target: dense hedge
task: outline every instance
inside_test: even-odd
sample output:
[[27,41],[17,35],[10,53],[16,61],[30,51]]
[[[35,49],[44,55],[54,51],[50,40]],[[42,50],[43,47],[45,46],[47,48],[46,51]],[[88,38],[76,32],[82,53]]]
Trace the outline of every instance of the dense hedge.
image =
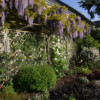
[[26,65],[28,66],[24,66],[20,68],[17,74],[14,78],[13,80],[15,89],[17,89],[15,90],[19,92],[26,91],[41,91],[45,92],[49,90],[48,89],[52,88],[52,86],[54,86],[56,82],[56,75],[52,67],[51,67],[47,65],[35,65],[37,66],[30,65]]

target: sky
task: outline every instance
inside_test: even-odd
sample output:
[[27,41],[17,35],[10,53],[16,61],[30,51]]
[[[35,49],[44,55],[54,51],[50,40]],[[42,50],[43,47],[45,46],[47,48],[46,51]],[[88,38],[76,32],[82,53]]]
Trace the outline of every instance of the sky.
[[69,5],[80,12],[84,15],[89,19],[93,21],[100,20],[100,19],[97,14],[96,16],[95,14],[95,18],[94,19],[90,19],[90,17],[88,13],[87,14],[87,10],[83,10],[85,9],[78,6],[80,6],[77,2],[81,1],[79,0],[60,0]]

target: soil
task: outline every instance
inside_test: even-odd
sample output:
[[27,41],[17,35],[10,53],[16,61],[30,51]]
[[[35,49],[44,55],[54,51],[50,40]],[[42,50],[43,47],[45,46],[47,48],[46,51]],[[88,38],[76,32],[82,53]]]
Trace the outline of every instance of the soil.
[[68,76],[61,78],[62,79],[57,81],[57,85],[50,91],[50,100],[68,100],[72,97],[73,98],[75,98],[75,100],[100,100],[100,87],[93,86],[92,81],[91,83],[91,80],[89,84],[83,84],[76,81],[76,80],[78,77],[82,77],[85,75],[78,75],[74,76]]

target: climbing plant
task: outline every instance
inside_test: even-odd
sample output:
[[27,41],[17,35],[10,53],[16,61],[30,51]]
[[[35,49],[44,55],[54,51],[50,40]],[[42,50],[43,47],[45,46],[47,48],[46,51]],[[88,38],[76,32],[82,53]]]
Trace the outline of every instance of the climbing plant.
[[57,34],[61,37],[63,37],[63,35],[69,36],[72,39],[74,39],[78,37],[83,38],[85,34],[89,34],[91,30],[89,25],[80,19],[82,18],[73,14],[68,15],[68,11],[66,7],[56,5],[49,8],[47,6],[45,2],[45,0],[0,0],[1,18],[1,23],[3,27],[6,26],[12,27],[16,26],[16,27],[20,26],[24,26],[28,25],[30,27],[35,31],[36,27],[34,27],[38,24],[41,30],[42,28],[42,32],[43,32],[49,35],[53,33],[56,34]]

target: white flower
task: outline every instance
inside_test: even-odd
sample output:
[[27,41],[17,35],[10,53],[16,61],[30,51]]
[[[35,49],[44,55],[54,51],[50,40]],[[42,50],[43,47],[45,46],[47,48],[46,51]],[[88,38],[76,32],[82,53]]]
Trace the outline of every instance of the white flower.
[[53,59],[56,60],[57,60],[57,58]]

